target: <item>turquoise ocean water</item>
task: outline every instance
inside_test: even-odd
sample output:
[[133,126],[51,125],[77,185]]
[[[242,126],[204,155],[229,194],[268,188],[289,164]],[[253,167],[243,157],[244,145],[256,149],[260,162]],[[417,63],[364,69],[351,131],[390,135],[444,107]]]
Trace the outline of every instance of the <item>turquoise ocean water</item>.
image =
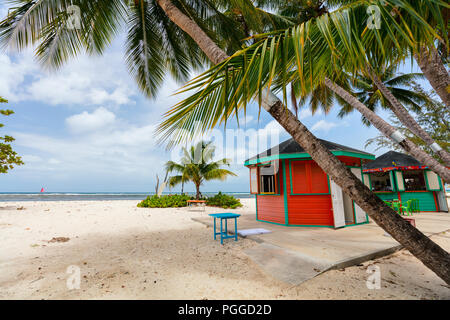
[[[45,192],[41,193],[37,192],[33,193],[29,192],[0,192],[0,202],[3,201],[84,201],[115,200],[143,200],[149,195],[155,194],[151,192],[100,192],[96,193],[82,192]],[[244,192],[223,192],[223,193],[232,195],[238,198],[250,198],[254,196]],[[213,196],[217,192],[203,192],[203,196]],[[169,194],[168,191],[162,194]],[[192,195],[194,193],[186,193]]]

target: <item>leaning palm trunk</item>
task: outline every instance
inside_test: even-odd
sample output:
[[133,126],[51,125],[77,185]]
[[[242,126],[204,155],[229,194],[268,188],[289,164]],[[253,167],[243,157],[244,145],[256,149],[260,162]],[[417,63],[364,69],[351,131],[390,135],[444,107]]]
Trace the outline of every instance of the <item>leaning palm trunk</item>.
[[[265,110],[272,115],[294,139],[298,143],[305,149],[318,164],[342,189],[346,193],[380,226],[448,284],[450,284],[450,255],[421,232],[399,216],[371,191],[342,163],[323,146],[320,142],[282,103],[274,94],[267,90],[267,94],[263,94],[262,104]],[[157,0],[162,9],[172,21],[193,38],[206,55],[216,64],[228,58],[227,54],[214,43],[201,28],[197,25],[168,0]]]
[[389,106],[392,111],[402,123],[404,125],[413,133],[423,140],[444,162],[448,166],[450,166],[450,154],[440,147],[435,141],[415,120],[406,109],[383,83],[378,76],[374,74],[372,70],[368,70],[371,78],[374,82],[377,87],[383,95],[389,102]]
[[387,137],[392,139],[398,143],[405,151],[413,156],[443,178],[445,182],[450,183],[450,170],[449,170],[401,134],[397,130],[368,108],[355,97],[331,80],[327,78],[323,82],[328,88],[334,92],[360,112],[365,117],[381,132]]
[[420,54],[415,54],[414,57],[423,73],[430,83],[433,88],[442,100],[448,109],[450,110],[450,76],[442,62],[441,58],[438,52],[435,48],[429,49],[425,46],[421,46]]

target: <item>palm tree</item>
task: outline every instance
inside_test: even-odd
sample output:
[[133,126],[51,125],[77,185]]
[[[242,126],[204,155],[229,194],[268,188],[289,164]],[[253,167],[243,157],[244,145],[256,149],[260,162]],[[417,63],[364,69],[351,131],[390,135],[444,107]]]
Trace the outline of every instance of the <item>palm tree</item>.
[[[389,101],[388,106],[402,123],[428,145],[429,149],[436,153],[443,160],[445,164],[450,165],[450,154],[438,144],[436,142],[429,133],[422,128],[401,103],[406,99],[398,92],[392,92],[390,87],[385,84],[383,77],[388,76],[384,73],[391,73],[400,61],[392,61],[388,68],[384,67],[383,61],[380,62],[379,58],[375,56],[368,59],[374,61],[374,68],[368,62],[357,76],[370,79],[368,87],[375,87],[375,91],[382,95],[382,98]],[[298,12],[306,12],[307,16],[312,17],[319,17],[329,12],[326,5],[335,5],[336,1],[329,4],[319,1],[307,1],[298,0],[294,1],[288,1],[288,3],[281,6],[280,11],[284,14],[296,17],[301,17],[296,19],[301,21],[302,14],[299,15]],[[330,102],[334,94],[327,92],[326,86],[319,85],[318,90],[312,90],[314,99],[311,99],[311,105],[313,112],[315,107],[315,102],[322,100]],[[295,97],[291,96],[295,111],[298,108]],[[329,44],[332,48],[334,44],[332,40]],[[346,1],[337,1],[341,5]],[[442,74],[442,66],[438,71]],[[400,52],[400,57],[403,57],[403,52]],[[446,86],[450,85],[449,78]],[[397,96],[401,96],[401,100],[397,99]],[[449,76],[444,67],[445,74]],[[295,89],[290,91],[295,94]],[[343,83],[338,83],[341,87]],[[411,99],[407,99],[408,104]],[[441,90],[443,85],[440,84]],[[363,28],[367,27],[364,24]]]
[[[415,79],[423,79],[423,74],[418,73],[396,74],[397,66],[393,64],[385,69],[379,77],[378,75],[377,85],[372,78],[363,73],[356,75],[355,79],[351,80],[351,75],[346,79],[340,79],[342,82],[338,84],[350,92],[372,111],[374,111],[379,107],[390,110],[394,113],[404,126],[425,142],[428,148],[436,142],[431,135],[420,126],[403,105],[408,107],[414,111],[419,111],[423,105],[433,103],[427,95],[421,92],[417,92],[412,87]],[[329,112],[334,105],[336,98],[342,107],[339,113],[341,117],[355,110],[353,106],[347,103],[324,85],[319,85],[306,96],[300,97],[300,104],[308,102],[313,114],[319,107],[327,113]],[[444,149],[436,152],[441,159],[448,165],[450,162],[447,151]],[[292,93],[299,94],[298,80],[293,87]],[[370,125],[370,121],[362,115],[362,120],[366,125]],[[396,108],[389,100],[395,100]],[[383,88],[383,94],[379,87]],[[385,98],[389,95],[390,99]]]
[[[396,214],[375,195],[335,157],[323,146],[320,142],[283,104],[268,88],[264,89],[259,78],[251,83],[259,88],[258,100],[265,110],[273,116],[312,157],[327,174],[361,207],[371,216],[373,220],[402,244],[426,265],[448,283],[450,283],[449,254]],[[42,35],[61,32],[64,36],[48,38],[49,44],[43,46],[64,53],[59,55],[60,62],[77,53],[91,38],[99,40],[87,48],[101,49],[109,43],[116,28],[113,4],[123,3],[119,0],[73,1],[58,1],[59,6],[55,9],[55,3],[42,1],[30,2],[15,10],[11,16],[0,27],[0,40],[10,46],[15,45],[20,48],[43,40]],[[192,14],[185,8],[192,8],[189,4],[201,2],[199,1],[184,1],[181,7],[180,1],[154,0],[175,25],[191,37],[213,64],[219,64],[229,58],[225,51],[217,45],[208,29],[212,24],[205,24],[199,15]],[[53,21],[59,8],[67,9],[68,5],[77,3],[84,6],[82,18],[83,30],[71,33],[63,28],[58,28]],[[222,105],[221,109],[213,110],[218,104],[214,104],[196,116],[207,117],[201,127],[196,127],[193,123],[190,129],[208,129],[231,116],[238,105]],[[137,69],[140,75],[136,80],[146,83],[148,68],[153,67],[147,63],[150,51],[148,38],[154,34],[150,32],[140,32],[140,41],[136,51],[143,52],[139,56],[144,63]],[[177,131],[171,128],[171,123],[166,121],[161,128],[169,134]],[[135,0],[135,6],[139,5],[141,16],[146,17],[146,12],[141,0]],[[188,123],[195,112],[188,112],[184,125],[189,127]],[[324,73],[316,72],[314,78],[322,78]],[[270,54],[271,59],[270,64],[262,65],[263,69],[272,64],[274,56]],[[146,30],[148,25],[141,23],[140,31]],[[335,58],[326,62],[331,66],[335,65]],[[64,23],[66,17],[62,14],[57,17]],[[97,14],[103,20],[95,24]],[[253,96],[246,95],[245,101],[249,101]],[[385,18],[393,20],[388,13]],[[37,50],[38,56],[42,51]],[[202,105],[207,106],[204,100]],[[176,110],[168,113],[174,114]],[[362,5],[359,1],[356,5]]]
[[168,161],[166,164],[167,173],[175,172],[180,173],[169,178],[168,184],[172,187],[184,182],[191,181],[194,183],[196,190],[196,200],[201,197],[200,187],[204,181],[219,180],[224,180],[229,176],[237,176],[232,172],[220,167],[224,165],[229,165],[229,161],[226,159],[222,159],[218,161],[213,161],[215,149],[211,142],[204,142],[202,141],[191,147],[189,149],[183,148],[184,155],[179,163],[172,161]]
[[[263,108],[303,147],[327,174],[361,207],[366,211],[371,218],[446,282],[450,284],[450,255],[418,230],[407,223],[392,210],[385,206],[383,202],[366,187],[336,158],[332,155],[302,123],[283,104],[268,88],[275,75],[283,80],[285,85],[293,80],[287,71],[293,65],[288,62],[289,53],[294,56],[302,71],[307,70],[303,54],[308,51],[314,53],[308,59],[322,59],[320,65],[333,67],[336,58],[315,54],[321,52],[298,46],[303,43],[311,47],[311,42],[305,42],[305,25],[293,29],[291,34],[301,37],[290,43],[282,40],[289,35],[289,31],[264,39],[258,44],[242,50],[228,58],[225,53],[217,57],[214,63],[222,62],[194,80],[182,91],[199,90],[189,98],[181,102],[166,114],[166,120],[160,125],[159,132],[165,138],[171,137],[173,144],[196,135],[196,133],[207,130],[237,113],[236,108],[243,108],[254,96]],[[379,129],[389,137],[397,134],[395,129],[371,111],[358,100],[321,73],[317,72],[308,76],[322,79],[322,83],[355,107]],[[422,154],[420,149],[404,137],[397,142],[408,152]],[[431,164],[435,170],[439,171],[439,163],[427,155],[418,157]],[[276,71],[276,64],[283,67],[280,73]],[[283,86],[283,97],[286,97],[285,86]],[[221,49],[216,47],[215,53]],[[310,62],[309,69],[314,64]],[[260,50],[254,48],[259,46]]]
[[[414,81],[423,79],[425,77],[420,73],[414,73],[398,74],[396,65],[393,64],[386,68],[380,76],[380,79],[388,90],[393,94],[396,99],[413,111],[419,111],[424,104],[433,103],[429,96],[421,92],[415,91],[413,87]],[[373,82],[371,78],[363,74],[360,74],[353,80],[352,85],[353,94],[364,104],[370,109],[374,111],[380,107],[384,109],[390,109],[390,104],[378,88]],[[349,104],[344,104],[339,114],[340,116],[344,116],[353,111],[353,110]],[[366,120],[364,124],[369,124]]]

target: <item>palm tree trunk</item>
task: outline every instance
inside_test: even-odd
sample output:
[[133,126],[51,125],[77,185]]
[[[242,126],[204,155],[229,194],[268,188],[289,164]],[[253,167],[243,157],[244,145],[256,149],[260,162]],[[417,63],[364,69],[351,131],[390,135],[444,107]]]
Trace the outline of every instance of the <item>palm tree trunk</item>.
[[381,132],[387,137],[392,139],[398,143],[406,152],[410,154],[422,163],[438,174],[446,183],[450,183],[450,170],[449,170],[401,134],[397,136],[398,131],[388,123],[368,108],[355,97],[334,82],[327,78],[323,81],[327,87],[338,95],[362,114]]
[[196,188],[196,200],[199,200],[200,198],[200,186],[199,184],[195,184]]
[[388,101],[390,108],[400,121],[413,133],[423,140],[432,150],[438,154],[440,158],[444,161],[447,166],[450,166],[450,154],[440,147],[434,140],[415,120],[410,114],[407,110],[397,99],[374,72],[368,68],[368,72],[371,78],[374,82],[377,87]]
[[446,106],[450,111],[450,76],[445,67],[438,52],[435,48],[430,49],[424,46],[422,46],[419,54],[414,54],[415,59],[426,78],[428,79],[431,85],[442,100]]
[[[273,93],[267,90],[267,94],[263,94],[263,106],[283,127],[311,156],[326,173],[380,226],[448,284],[450,284],[450,255],[439,246],[397,214],[372,192],[333,155],[320,142],[282,103]],[[168,0],[157,0],[161,7],[172,21],[193,38],[214,64],[220,63],[228,57],[206,34],[203,30],[179,10]]]

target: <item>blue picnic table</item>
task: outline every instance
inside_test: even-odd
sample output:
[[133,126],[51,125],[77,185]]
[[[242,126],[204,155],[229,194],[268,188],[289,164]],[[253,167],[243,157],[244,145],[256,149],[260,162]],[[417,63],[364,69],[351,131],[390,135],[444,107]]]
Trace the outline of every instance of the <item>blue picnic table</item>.
[[[237,218],[240,217],[240,214],[228,213],[220,213],[216,214],[210,214],[208,215],[214,218],[214,240],[216,240],[216,236],[220,234],[221,244],[223,244],[223,239],[232,238],[234,238],[236,242],[238,240],[237,236]],[[228,219],[234,219],[235,221],[235,230],[234,235],[228,235],[228,225],[227,223]],[[216,232],[216,219],[220,219],[220,232]],[[225,220],[225,231],[223,228],[223,220]]]

